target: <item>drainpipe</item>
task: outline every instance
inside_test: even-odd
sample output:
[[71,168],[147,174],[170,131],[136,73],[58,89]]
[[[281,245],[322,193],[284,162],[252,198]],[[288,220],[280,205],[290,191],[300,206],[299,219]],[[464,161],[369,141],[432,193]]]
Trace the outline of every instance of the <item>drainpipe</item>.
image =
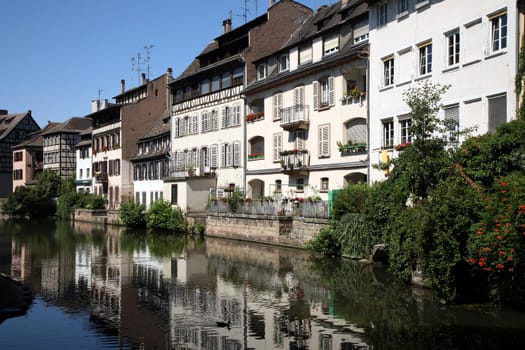
[[367,119],[366,123],[367,127],[367,146],[368,150],[367,155],[368,159],[367,170],[367,181],[368,185],[371,185],[370,175],[371,171],[371,159],[370,136],[370,75],[369,52],[367,56],[364,56],[360,53],[358,53],[357,56],[362,59],[366,59],[366,83],[367,109],[366,114],[367,112]]
[[244,195],[246,198],[247,190],[247,178],[246,180],[247,174],[247,133],[246,110],[246,103],[247,99],[245,95],[243,94],[242,93],[241,98],[243,101],[242,113],[241,118],[242,116],[243,134],[243,179]]

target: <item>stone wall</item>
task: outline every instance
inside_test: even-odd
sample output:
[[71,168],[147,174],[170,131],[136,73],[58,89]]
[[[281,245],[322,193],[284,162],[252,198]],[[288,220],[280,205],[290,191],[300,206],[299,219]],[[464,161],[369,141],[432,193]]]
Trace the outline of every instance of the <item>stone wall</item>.
[[329,223],[327,219],[315,219],[295,217],[273,216],[262,215],[224,214],[213,214],[207,216],[205,234],[211,236],[265,243],[301,248],[318,233],[320,229]]

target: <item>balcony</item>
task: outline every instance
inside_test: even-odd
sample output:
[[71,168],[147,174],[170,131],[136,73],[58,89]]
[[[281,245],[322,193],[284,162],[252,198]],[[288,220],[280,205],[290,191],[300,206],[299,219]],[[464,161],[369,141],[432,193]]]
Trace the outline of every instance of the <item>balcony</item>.
[[284,151],[280,152],[281,158],[281,164],[282,172],[289,175],[307,175],[309,172],[309,161],[310,159],[307,150],[301,150],[293,149],[295,150]]
[[307,130],[309,125],[309,106],[305,105],[297,105],[290,107],[280,109],[280,115],[281,119],[280,126],[285,130],[292,131],[290,130],[300,129]]
[[251,113],[246,116],[246,121],[249,123],[253,123],[264,119],[264,112],[253,112],[255,113]]

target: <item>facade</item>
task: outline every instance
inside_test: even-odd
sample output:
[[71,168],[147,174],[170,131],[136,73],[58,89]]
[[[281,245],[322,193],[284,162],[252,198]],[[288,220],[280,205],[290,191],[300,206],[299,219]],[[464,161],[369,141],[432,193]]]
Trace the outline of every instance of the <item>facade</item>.
[[133,164],[135,202],[143,204],[147,209],[154,201],[163,199],[164,184],[163,179],[169,177],[169,154],[171,145],[170,138],[170,120],[169,115],[167,112],[138,142],[138,150],[136,156],[130,160]]
[[91,138],[92,128],[90,128],[80,133],[80,141],[75,145],[76,161],[76,175],[75,179],[76,191],[80,193],[91,193],[92,191],[92,144]]
[[277,195],[290,199],[300,199],[311,198],[327,200],[329,191],[343,188],[347,183],[366,182],[368,177],[367,134],[367,105],[368,7],[365,1],[339,1],[333,5],[320,7],[316,13],[306,19],[283,47],[270,55],[255,62],[257,69],[257,79],[244,92],[247,97],[247,197],[254,198]]
[[223,21],[223,34],[215,39],[188,67],[185,71],[170,84],[172,98],[171,113],[173,142],[170,176],[165,183],[165,198],[171,198],[172,202],[187,211],[204,211],[212,188],[213,196],[219,196],[246,188],[245,163],[246,156],[245,139],[245,102],[241,91],[248,83],[255,79],[257,74],[253,61],[268,55],[281,47],[296,29],[299,21],[311,15],[310,9],[294,1],[282,0],[276,3],[271,1],[267,13],[233,30],[230,19]]
[[26,186],[35,185],[38,174],[42,172],[43,168],[43,138],[42,133],[57,126],[59,123],[50,122],[41,130],[36,131],[29,135],[29,140],[23,142],[13,146],[13,191],[19,186]]
[[151,129],[160,118],[168,112],[168,100],[167,85],[171,79],[171,69],[168,69],[167,73],[149,81],[143,73],[141,85],[135,88],[126,90],[124,80],[121,81],[121,94],[114,96],[116,103],[96,111],[87,116],[93,120],[92,145],[93,174],[94,180],[93,190],[95,194],[107,196],[109,208],[118,208],[123,201],[134,199],[133,169],[131,159],[135,157],[138,151],[138,140],[144,135],[144,131]]
[[10,114],[5,110],[0,110],[0,197],[5,197],[12,191],[13,180],[20,177],[20,171],[13,173],[13,154],[12,147],[28,139],[30,134],[41,129],[34,120],[30,111],[14,114]]
[[91,120],[79,117],[73,117],[57,125],[53,128],[49,128],[41,134],[43,138],[43,168],[55,171],[61,178],[65,179],[71,177],[75,178],[76,170],[76,159],[75,146],[80,140],[80,134],[91,127]]
[[403,91],[427,81],[451,86],[442,99],[443,108],[439,117],[454,121],[450,131],[453,137],[454,130],[477,127],[476,133],[492,132],[501,124],[514,118],[517,105],[514,81],[518,65],[518,54],[523,34],[522,1],[499,0],[485,1],[467,0],[463,1],[400,0],[396,1],[368,1],[370,6],[370,40],[372,47],[370,57],[370,149],[370,182],[383,180],[387,173],[374,169],[373,165],[397,156],[400,148],[411,141],[408,131],[410,123],[408,106],[403,102]]

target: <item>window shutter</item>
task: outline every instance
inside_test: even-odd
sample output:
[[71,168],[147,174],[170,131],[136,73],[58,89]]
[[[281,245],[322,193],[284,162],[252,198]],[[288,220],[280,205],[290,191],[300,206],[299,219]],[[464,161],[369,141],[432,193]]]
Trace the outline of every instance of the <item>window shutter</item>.
[[328,125],[324,125],[319,127],[319,155],[320,157],[324,157],[329,156],[329,127]]
[[278,94],[273,95],[273,120],[281,119],[280,118],[280,111],[282,107],[282,94],[280,93],[276,93]]
[[193,151],[194,159],[194,164],[196,169],[200,167],[200,154],[198,149],[194,149]]
[[282,150],[282,134],[275,134],[273,138],[273,160],[276,161],[280,161],[282,158],[280,154],[280,153]]
[[216,168],[218,167],[217,162],[218,161],[217,157],[218,145],[212,145],[210,149],[210,164],[211,168]]
[[324,41],[324,50],[325,54],[328,53],[333,52],[337,50],[339,46],[339,39],[338,35],[334,35],[334,36],[326,38]]
[[192,133],[194,134],[198,134],[198,116],[197,114],[193,116],[193,128]]
[[318,81],[314,81],[313,84],[313,110],[316,111],[318,110],[319,100],[319,83]]
[[212,125],[211,129],[214,130],[218,130],[218,114],[217,110],[213,110],[215,111],[212,111]]
[[240,166],[240,142],[237,141],[233,143],[233,166],[237,166],[236,167]]
[[295,148],[299,150],[304,150],[305,148],[305,137],[304,130],[296,130],[295,133]]
[[302,86],[294,89],[294,105],[296,106],[300,105],[304,105],[304,87]]
[[183,167],[183,161],[184,157],[183,156],[183,152],[180,150],[178,150],[176,154],[176,170],[181,170]]
[[180,118],[176,118],[175,121],[175,137],[179,137],[180,135]]
[[221,147],[221,167],[226,167],[226,152],[227,148],[226,145],[228,144],[222,144]]
[[335,102],[334,83],[334,77],[329,77],[328,80],[328,88],[329,106],[335,106]]
[[229,125],[228,107],[224,106],[222,110],[222,128],[226,128],[230,126]]

